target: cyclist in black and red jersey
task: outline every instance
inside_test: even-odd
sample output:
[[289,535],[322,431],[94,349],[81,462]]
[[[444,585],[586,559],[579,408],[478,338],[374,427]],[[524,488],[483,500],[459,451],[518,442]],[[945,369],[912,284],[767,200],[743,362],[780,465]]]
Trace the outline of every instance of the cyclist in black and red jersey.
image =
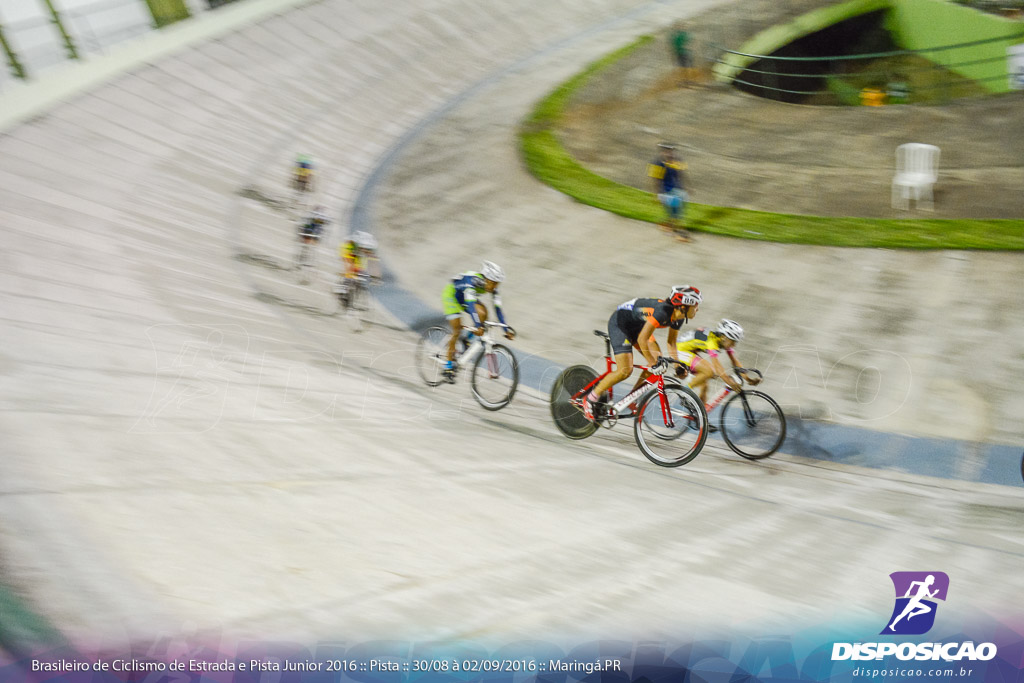
[[670,296],[665,299],[637,298],[621,304],[608,320],[608,328],[616,369],[601,380],[583,401],[584,414],[588,420],[594,420],[593,406],[609,388],[630,376],[633,370],[633,347],[642,353],[650,368],[641,375],[635,390],[651,373],[662,374],[668,369],[668,359],[662,358],[660,348],[653,336],[655,330],[664,327],[669,328],[667,342],[671,359],[676,357],[676,340],[680,326],[694,316],[702,299],[699,288],[679,284],[672,288]]

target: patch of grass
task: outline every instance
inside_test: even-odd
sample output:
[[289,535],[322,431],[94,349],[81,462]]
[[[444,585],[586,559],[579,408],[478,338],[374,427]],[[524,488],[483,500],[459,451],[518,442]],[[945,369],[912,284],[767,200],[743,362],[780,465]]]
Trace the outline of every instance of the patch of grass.
[[[687,207],[687,227],[701,232],[766,241],[831,246],[942,249],[1024,250],[1024,220],[870,219],[866,218],[809,216],[773,213],[689,203]],[[663,210],[653,194],[603,178],[580,165],[565,149],[554,132],[571,95],[602,69],[653,40],[649,35],[593,63],[564,83],[538,104],[523,124],[519,134],[522,154],[529,169],[538,179],[582,203],[637,220],[657,223],[663,219]]]
[[63,637],[41,617],[33,612],[9,589],[0,584],[0,653],[4,650],[19,656],[23,651],[30,651],[34,647],[44,646],[52,647],[63,643]]

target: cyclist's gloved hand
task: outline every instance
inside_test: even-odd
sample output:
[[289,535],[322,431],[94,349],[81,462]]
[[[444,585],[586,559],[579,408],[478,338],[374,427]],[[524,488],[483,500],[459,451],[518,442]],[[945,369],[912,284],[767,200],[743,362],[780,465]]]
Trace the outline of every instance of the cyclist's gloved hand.
[[485,329],[483,325],[481,325],[474,330],[474,333],[478,336],[482,337],[485,333]]
[[650,372],[655,375],[662,375],[666,372],[670,365],[670,359],[662,356],[658,358],[657,362],[650,368]]
[[506,339],[511,340],[515,338],[516,334],[515,330],[511,326],[507,326],[505,331],[505,335]]

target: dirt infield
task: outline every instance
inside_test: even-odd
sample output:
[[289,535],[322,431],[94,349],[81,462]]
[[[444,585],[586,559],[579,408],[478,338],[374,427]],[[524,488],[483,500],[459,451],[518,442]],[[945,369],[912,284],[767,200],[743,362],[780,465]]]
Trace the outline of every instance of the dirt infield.
[[[656,40],[590,80],[570,103],[558,133],[567,150],[590,170],[623,184],[649,189],[645,165],[654,155],[658,141],[676,141],[688,166],[687,186],[692,202],[786,213],[834,216],[969,218],[1021,218],[1024,214],[1024,137],[1019,132],[1024,124],[1024,93],[950,102],[940,106],[833,107],[787,104],[749,95],[704,77],[700,84],[682,87],[669,55],[666,32]],[[925,142],[941,147],[939,181],[935,188],[935,211],[900,211],[889,207],[896,146],[906,142]],[[698,44],[706,45],[715,33],[719,15],[707,12],[690,25]]]

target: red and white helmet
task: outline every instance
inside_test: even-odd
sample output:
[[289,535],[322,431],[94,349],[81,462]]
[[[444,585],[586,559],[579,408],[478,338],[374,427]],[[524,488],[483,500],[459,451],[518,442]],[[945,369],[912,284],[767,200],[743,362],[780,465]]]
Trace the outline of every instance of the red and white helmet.
[[699,288],[686,285],[677,285],[672,288],[668,301],[675,307],[686,306],[694,306],[699,304],[703,300]]

